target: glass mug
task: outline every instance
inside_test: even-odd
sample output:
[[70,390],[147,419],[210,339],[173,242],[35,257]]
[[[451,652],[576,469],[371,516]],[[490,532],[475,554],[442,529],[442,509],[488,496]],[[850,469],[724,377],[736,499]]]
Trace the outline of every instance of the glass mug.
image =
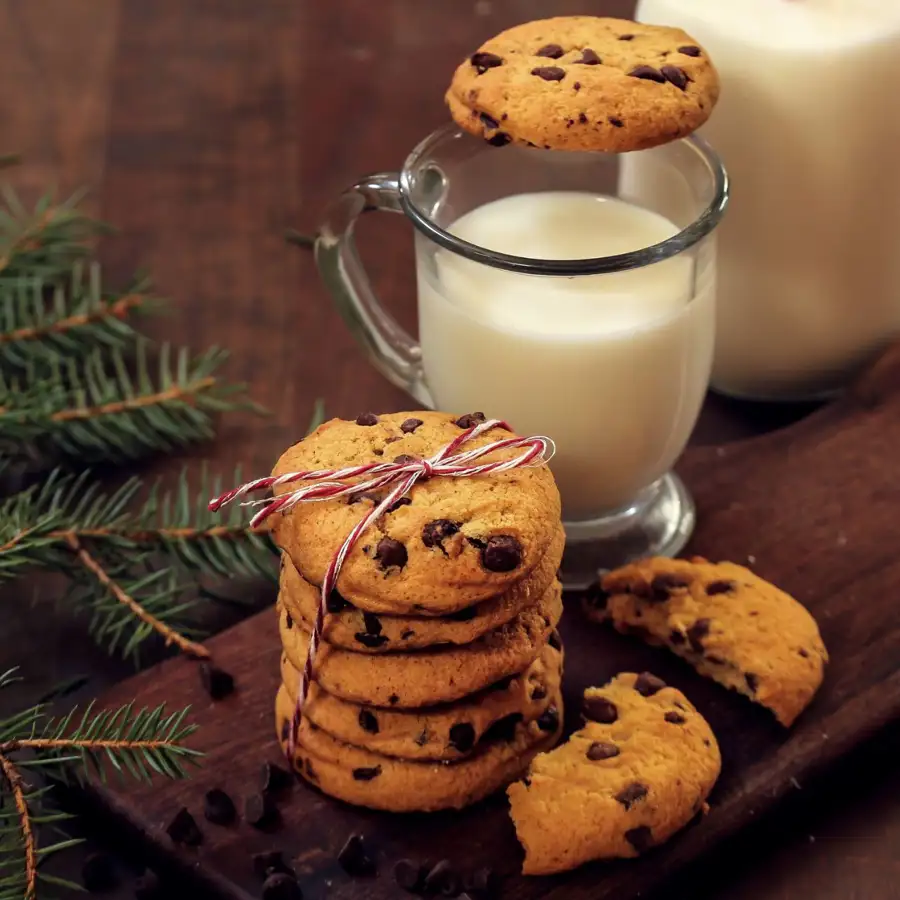
[[[624,155],[553,151],[510,145],[498,149],[449,125],[426,138],[409,156],[401,172],[368,176],[345,192],[332,207],[318,233],[315,250],[318,269],[338,309],[375,367],[423,406],[459,413],[476,411],[509,421],[518,433],[549,435],[558,447],[550,465],[560,489],[568,544],[561,573],[566,586],[583,586],[596,579],[597,572],[646,555],[674,555],[684,546],[694,526],[694,505],[682,482],[671,470],[692,432],[708,386],[714,344],[715,258],[714,231],[728,203],[728,177],[713,150],[696,136],[649,150]],[[420,342],[404,331],[375,297],[354,243],[354,225],[361,213],[376,210],[400,211],[415,225]]]

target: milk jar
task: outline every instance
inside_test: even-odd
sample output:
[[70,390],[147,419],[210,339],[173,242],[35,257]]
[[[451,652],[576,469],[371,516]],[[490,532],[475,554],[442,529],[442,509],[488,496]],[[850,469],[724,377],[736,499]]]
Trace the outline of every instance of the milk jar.
[[719,70],[723,86],[720,102],[702,133],[719,152],[732,178],[731,208],[719,231],[717,332],[712,383],[720,392],[757,398],[784,399],[824,396],[840,388],[900,332],[900,5],[900,0],[639,0],[637,18],[643,22],[681,26],[705,47]]

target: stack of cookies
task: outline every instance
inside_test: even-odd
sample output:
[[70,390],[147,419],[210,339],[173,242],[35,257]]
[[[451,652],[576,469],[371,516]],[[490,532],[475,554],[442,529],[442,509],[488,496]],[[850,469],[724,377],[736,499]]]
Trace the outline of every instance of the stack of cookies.
[[[535,755],[555,745],[561,730],[562,647],[556,629],[562,611],[561,588],[556,576],[564,545],[558,490],[546,465],[466,478],[425,477],[364,532],[343,563],[335,590],[327,600],[328,612],[292,760],[298,774],[326,793],[350,803],[398,812],[462,807],[496,791],[522,775]],[[283,652],[276,712],[279,739],[286,750],[321,584],[333,554],[365,513],[383,498],[381,494],[357,493],[324,502],[304,503],[272,517],[272,534],[283,552],[278,609]],[[329,421],[280,457],[273,474],[431,457],[467,429],[485,420],[479,413],[458,417],[432,411]],[[467,443],[467,449],[511,437],[507,430],[497,426]],[[513,457],[522,451],[504,450],[483,457],[482,462]]]

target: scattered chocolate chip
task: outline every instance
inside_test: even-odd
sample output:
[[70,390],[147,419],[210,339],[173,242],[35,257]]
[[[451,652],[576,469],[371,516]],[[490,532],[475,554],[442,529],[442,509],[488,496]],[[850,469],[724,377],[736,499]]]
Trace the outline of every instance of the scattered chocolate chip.
[[477,52],[470,57],[470,63],[477,69],[479,74],[482,74],[489,69],[503,65],[503,59],[498,55],[488,52]]
[[345,872],[353,877],[373,876],[377,870],[375,862],[366,851],[362,835],[354,834],[349,837],[338,855],[338,862]]
[[545,57],[553,59],[558,59],[564,55],[564,50],[560,45],[551,43],[545,45],[539,49],[536,53],[537,56]]
[[393,694],[389,696],[389,704],[392,705],[396,705],[399,701],[400,699],[398,695],[394,694]]
[[308,778],[314,782],[318,783],[319,779],[317,774],[314,769],[311,759],[307,758],[305,762],[305,767]]
[[400,888],[410,893],[418,893],[422,890],[425,873],[421,864],[415,862],[409,859],[401,859],[394,865],[393,872],[395,881]]
[[448,615],[446,618],[453,621],[462,622],[469,621],[475,618],[478,613],[478,607],[473,605],[462,609]]
[[566,74],[565,70],[560,67],[552,66],[546,66],[542,67],[537,67],[531,70],[531,74],[541,78],[546,81],[558,82],[564,79]]
[[290,734],[290,724],[289,720],[285,719],[282,723],[280,732],[281,736],[282,742],[287,742]]
[[562,643],[560,635],[557,629],[553,629],[548,638],[548,643],[550,647],[557,651],[562,651]]
[[372,767],[360,767],[352,770],[352,775],[354,780],[367,782],[373,780],[381,774],[382,770],[380,764]]
[[618,40],[623,41],[632,41],[636,35],[633,34],[623,34],[618,37]]
[[670,633],[669,638],[670,642],[674,645],[680,645],[686,643],[686,638],[684,634],[680,631],[674,628]]
[[581,88],[581,83],[577,81],[573,84],[573,88],[577,93]]
[[805,658],[809,658],[809,653],[806,649],[802,648],[800,648],[797,652],[801,657]]
[[378,416],[373,413],[370,412],[359,415],[355,421],[358,426],[375,426],[379,421]]
[[499,132],[499,131],[487,139],[487,143],[493,146],[498,147],[504,146],[510,143],[511,139],[510,135],[504,132]]
[[371,734],[379,734],[379,726],[377,718],[375,714],[368,710],[362,709],[359,714],[358,719],[360,727],[365,731]]
[[460,881],[459,876],[447,859],[439,861],[424,878],[423,888],[426,894],[440,894],[444,896],[456,896],[460,890]]
[[258,877],[263,879],[272,874],[278,872],[290,875],[294,875],[293,871],[284,861],[282,851],[272,850],[255,854],[252,858],[252,862],[254,871]]
[[283,872],[275,872],[266,878],[263,885],[261,894],[262,900],[302,900],[302,891],[295,877]]
[[364,612],[363,617],[366,633],[374,635],[382,634],[382,624],[378,616],[370,612]]
[[583,113],[583,112],[579,114],[578,120],[580,124],[586,124],[588,123],[588,119],[585,113]]
[[476,736],[474,727],[468,723],[459,723],[452,725],[449,731],[449,745],[459,752],[464,753],[472,749],[474,745]]
[[405,629],[401,634],[401,640],[407,640],[414,636],[415,634],[414,630],[410,629]]
[[649,791],[646,785],[639,782],[632,782],[626,786],[615,795],[616,801],[622,804],[626,810],[630,810],[633,804],[645,798]]
[[625,838],[639,854],[648,851],[653,845],[652,831],[649,827],[644,825],[625,831]]
[[653,81],[659,83],[666,83],[666,77],[656,68],[646,65],[638,65],[631,70],[627,75],[640,79]]
[[583,712],[586,719],[590,721],[594,721],[602,724],[612,724],[616,722],[618,718],[618,709],[614,703],[602,697],[594,697],[585,698],[583,705]]
[[336,614],[351,606],[336,590],[332,590],[330,594],[326,605],[328,612]]
[[468,429],[487,421],[483,412],[473,412],[461,416],[454,421],[454,424],[463,429]]
[[699,653],[703,653],[703,639],[709,635],[711,622],[709,618],[702,618],[695,621],[687,631],[687,638],[693,650]]
[[391,461],[398,465],[408,465],[414,463],[420,462],[420,458],[409,454],[400,454]]
[[734,582],[722,580],[713,582],[706,586],[706,591],[707,595],[712,596],[731,592],[736,586]]
[[420,747],[425,746],[429,741],[429,734],[427,728],[423,727],[422,731],[417,736],[413,741]]
[[755,694],[759,685],[759,679],[756,674],[748,672],[744,675],[748,689]]
[[585,48],[582,52],[582,57],[574,62],[578,64],[589,65],[597,65],[602,64],[602,60],[594,50],[590,48]]
[[547,694],[546,688],[542,685],[538,685],[531,691],[531,700],[535,701],[539,701],[546,698]]
[[553,732],[559,727],[559,712],[556,706],[552,705],[537,719],[537,724],[540,730],[546,732]]
[[701,51],[699,47],[692,45],[678,47],[678,53],[691,57],[696,58],[701,56]]
[[232,824],[237,816],[237,810],[231,797],[223,790],[215,788],[206,792],[204,799],[204,817],[213,824],[224,826]]
[[520,713],[511,713],[499,719],[490,725],[483,733],[480,739],[480,743],[486,743],[502,741],[505,742],[510,742],[514,739],[517,727],[523,720],[523,715]]
[[182,807],[176,814],[166,829],[167,834],[174,843],[190,846],[199,846],[203,841],[202,835],[193,817],[186,808]]
[[235,686],[234,678],[231,674],[207,662],[202,662],[199,667],[200,678],[203,686],[210,698],[215,701],[223,699],[233,693]]
[[666,686],[665,682],[661,679],[649,672],[644,672],[637,677],[633,688],[644,697],[651,697]]
[[136,880],[134,884],[134,894],[135,900],[162,900],[162,892],[161,883],[158,875],[151,869],[146,869]]
[[402,440],[402,436],[392,436],[385,439],[385,444],[390,444]]
[[483,550],[487,546],[485,541],[479,539],[475,537],[470,536],[466,536],[466,540],[471,546],[475,547],[480,550]]
[[395,539],[388,537],[383,537],[379,541],[376,547],[375,558],[384,570],[393,567],[403,568],[406,564],[408,559],[408,554],[404,545]]
[[384,635],[375,635],[364,632],[359,632],[354,635],[355,640],[364,646],[371,649],[375,649],[382,646],[388,642],[388,637]]
[[422,533],[422,541],[425,546],[429,548],[438,547],[441,551],[445,552],[443,546],[443,540],[459,532],[459,525],[447,519],[438,519],[427,523],[423,526]]
[[400,426],[400,430],[405,434],[414,433],[418,427],[424,423],[421,419],[411,417],[403,421]]
[[481,112],[479,115],[480,120],[485,127],[492,130],[498,128],[499,124],[496,120],[486,113]]
[[286,612],[285,624],[288,629],[293,629],[293,620],[289,612]]
[[665,712],[664,718],[666,722],[677,725],[681,725],[685,724],[685,717],[679,713],[674,711]]
[[386,513],[392,513],[404,506],[412,505],[412,499],[408,497],[401,497],[393,503],[387,508]]
[[689,79],[686,73],[678,67],[673,65],[663,65],[660,70],[665,79],[679,89],[683,91],[686,89]]
[[102,852],[95,852],[87,855],[82,865],[82,883],[87,892],[99,892],[108,891],[115,887],[118,882],[116,868],[112,857]]
[[624,122],[620,118],[614,117],[609,117],[608,120],[613,127],[620,128],[624,127]]
[[511,572],[521,564],[523,552],[521,545],[516,538],[506,535],[496,535],[489,538],[481,554],[482,565],[486,570],[494,572]]
[[278,817],[278,812],[270,796],[265,793],[255,793],[246,798],[244,806],[244,820],[253,827],[262,828],[274,824]]
[[657,601],[666,601],[672,591],[682,589],[688,587],[690,583],[690,578],[672,573],[664,573],[655,576],[650,585],[650,591],[653,593],[651,599]]
[[593,742],[586,752],[587,759],[591,761],[601,761],[616,757],[621,753],[620,748],[614,744],[606,742]]

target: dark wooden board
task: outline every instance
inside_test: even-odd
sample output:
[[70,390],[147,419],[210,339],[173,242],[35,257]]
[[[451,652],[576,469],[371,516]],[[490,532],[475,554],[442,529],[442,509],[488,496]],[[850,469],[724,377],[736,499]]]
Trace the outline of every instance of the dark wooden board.
[[[689,550],[710,557],[746,561],[805,603],[817,618],[833,658],[820,694],[792,731],[784,732],[765,711],[703,679],[667,654],[583,621],[576,596],[569,599],[562,630],[567,649],[565,692],[572,726],[581,690],[624,670],[651,670],[685,691],[711,723],[723,748],[723,774],[711,798],[712,811],[670,842],[639,861],[593,864],[562,877],[525,879],[515,874],[521,855],[501,796],[459,813],[401,816],[350,808],[298,783],[281,807],[283,824],[268,835],[243,825],[226,829],[204,824],[205,842],[197,851],[174,848],[162,829],[175,811],[185,804],[202,820],[202,793],[216,784],[238,796],[252,790],[260,762],[277,759],[272,710],[280,650],[273,611],[267,611],[218,636],[209,644],[218,663],[235,675],[240,689],[226,701],[212,704],[200,688],[195,663],[175,658],[118,686],[103,699],[111,704],[137,697],[141,703],[191,704],[200,727],[195,744],[208,755],[192,782],[96,787],[95,798],[152,844],[163,861],[186,867],[226,898],[254,896],[260,887],[251,870],[250,853],[276,847],[298,863],[307,896],[396,898],[389,864],[402,857],[446,857],[464,868],[490,864],[509,876],[502,896],[526,900],[555,897],[629,900],[762,814],[785,794],[900,714],[900,571],[898,503],[900,486],[900,352],[879,364],[847,396],[788,429],[721,447],[690,448],[680,468],[698,500],[699,526]],[[352,880],[335,868],[334,857],[348,833],[356,831],[369,837],[382,863],[380,877],[370,881]]]

